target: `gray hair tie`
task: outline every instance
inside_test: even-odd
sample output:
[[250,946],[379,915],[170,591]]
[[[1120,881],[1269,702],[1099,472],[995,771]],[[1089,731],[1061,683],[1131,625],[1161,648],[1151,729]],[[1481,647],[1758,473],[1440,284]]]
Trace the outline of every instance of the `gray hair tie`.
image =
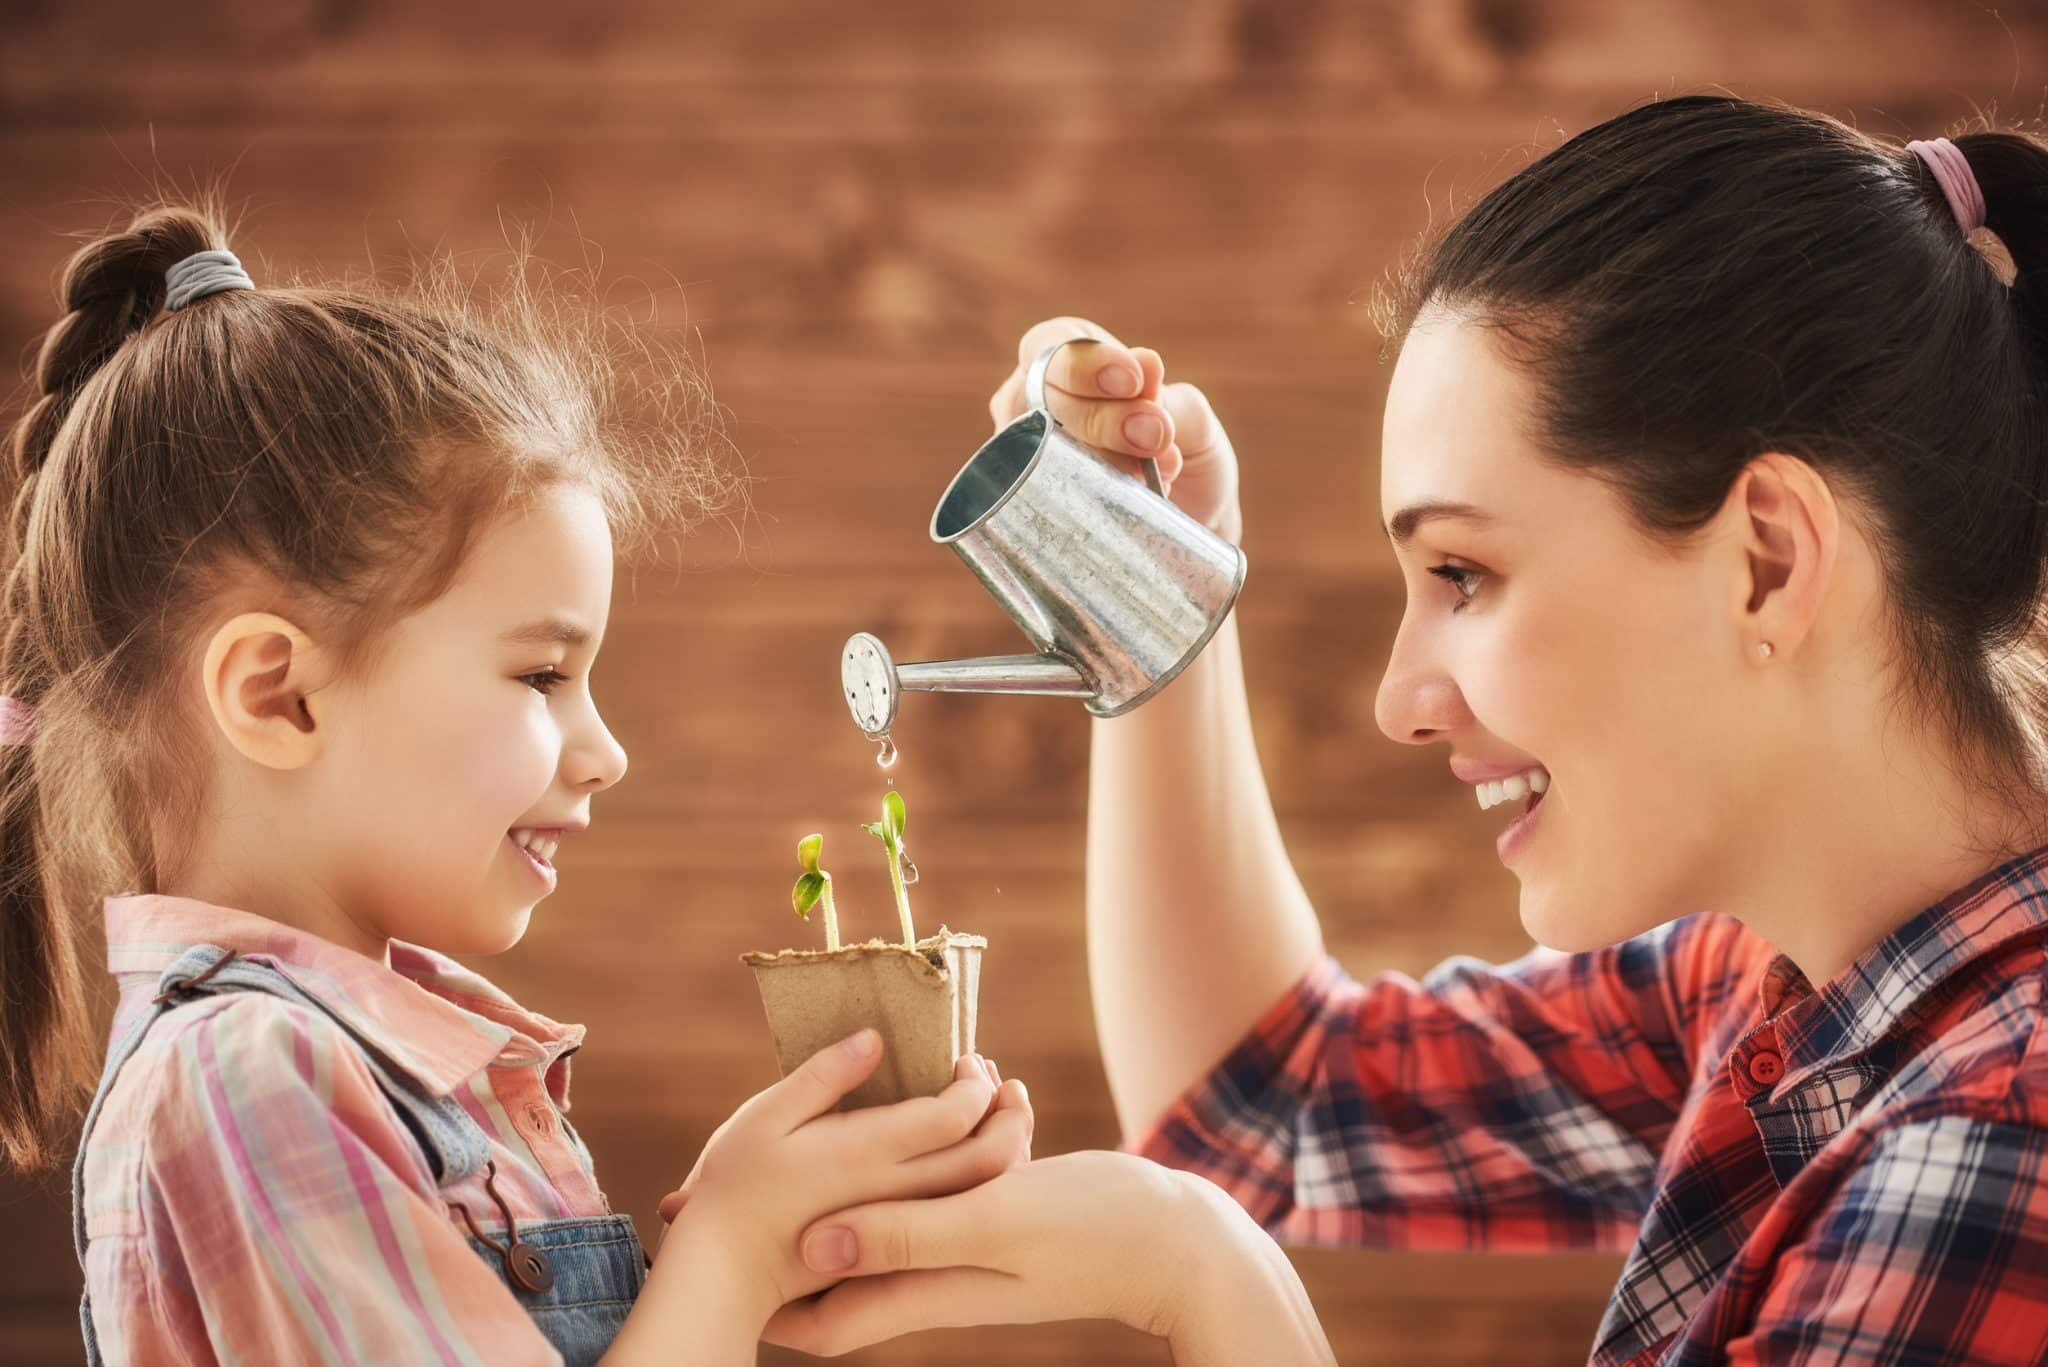
[[167,292],[166,311],[176,311],[203,297],[228,289],[255,289],[254,284],[232,252],[221,249],[196,252],[175,263],[166,272]]

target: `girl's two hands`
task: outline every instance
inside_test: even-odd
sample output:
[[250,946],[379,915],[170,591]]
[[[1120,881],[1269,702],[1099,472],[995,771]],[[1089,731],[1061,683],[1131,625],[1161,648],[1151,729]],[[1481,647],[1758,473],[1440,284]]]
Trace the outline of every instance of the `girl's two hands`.
[[931,1328],[1095,1318],[1113,1319],[1168,1341],[1180,1367],[1258,1362],[1274,1367],[1335,1363],[1293,1266],[1262,1229],[1216,1185],[1121,1152],[1079,1152],[1026,1163],[970,1190],[938,1200],[878,1203],[833,1214],[805,1231],[802,1246],[807,1263],[820,1276],[849,1278],[815,1299],[786,1305],[768,1322],[766,1342],[831,1357],[904,1333]]
[[1025,412],[1024,377],[1031,363],[1047,347],[1068,338],[1090,337],[1094,343],[1064,346],[1055,356],[1047,376],[1047,400],[1055,417],[1074,434],[1136,475],[1141,457],[1153,457],[1172,499],[1183,510],[1234,543],[1241,537],[1238,463],[1230,440],[1202,391],[1187,383],[1164,384],[1164,364],[1156,350],[1125,346],[1104,329],[1085,319],[1062,317],[1035,324],[1020,340],[1017,366],[990,399],[990,412],[998,430]]
[[947,1090],[935,1096],[840,1113],[830,1108],[870,1075],[881,1060],[881,1039],[870,1029],[821,1051],[786,1077],[749,1100],[713,1134],[684,1185],[660,1203],[665,1222],[654,1278],[671,1252],[691,1277],[714,1265],[738,1309],[763,1324],[777,1307],[838,1280],[804,1266],[797,1235],[830,1211],[864,1203],[944,1196],[972,1188],[1029,1159],[1034,1117],[1025,1088],[1018,1080],[1003,1081],[992,1064],[974,1054],[961,1057]]

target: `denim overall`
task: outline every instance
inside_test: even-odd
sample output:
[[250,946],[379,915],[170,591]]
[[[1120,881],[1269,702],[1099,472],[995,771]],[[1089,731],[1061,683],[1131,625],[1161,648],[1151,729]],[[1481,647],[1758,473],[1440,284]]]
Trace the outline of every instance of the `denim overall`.
[[[470,1230],[469,1244],[494,1269],[569,1367],[594,1363],[604,1354],[626,1319],[651,1265],[629,1216],[618,1215],[515,1224],[500,1200],[495,1237],[478,1227],[467,1206],[453,1201]],[[86,1144],[117,1072],[133,1054],[150,1026],[184,1001],[228,991],[262,991],[323,1012],[346,1032],[366,1060],[381,1090],[418,1140],[438,1184],[443,1188],[483,1170],[494,1177],[487,1135],[453,1098],[429,1096],[343,1018],[301,989],[283,970],[207,943],[187,948],[164,972],[152,1003],[112,1047],[81,1135],[72,1181],[74,1244],[83,1270],[87,1245],[82,1187]],[[81,1324],[88,1365],[101,1364],[88,1291],[81,1296]]]

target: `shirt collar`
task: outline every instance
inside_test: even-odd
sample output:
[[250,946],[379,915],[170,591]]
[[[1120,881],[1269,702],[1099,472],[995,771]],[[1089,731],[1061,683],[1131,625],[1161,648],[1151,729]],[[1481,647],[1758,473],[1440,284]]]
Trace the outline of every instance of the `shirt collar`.
[[561,1023],[526,1009],[481,976],[432,949],[393,939],[389,967],[363,954],[259,915],[181,896],[123,893],[103,899],[109,970],[120,985],[123,999],[153,985],[186,947],[206,942],[269,961],[383,1052],[404,1072],[436,1096],[446,1095],[488,1066],[541,1066],[556,1103],[567,1109],[569,1055],[583,1044],[585,1026]]
[[2040,937],[2048,924],[2048,844],[1993,867],[1910,918],[1819,989],[1814,989],[1789,957],[1779,954],[1766,968],[1760,988],[1764,1017],[1773,1020],[1788,1072],[1863,1052],[1890,1034],[1968,966],[2019,940]]

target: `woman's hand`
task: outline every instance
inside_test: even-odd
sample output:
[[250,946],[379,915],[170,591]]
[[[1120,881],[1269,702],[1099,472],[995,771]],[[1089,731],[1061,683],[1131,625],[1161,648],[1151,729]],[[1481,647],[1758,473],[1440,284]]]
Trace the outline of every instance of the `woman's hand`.
[[993,1066],[974,1054],[958,1060],[954,1081],[940,1095],[837,1114],[829,1108],[871,1074],[881,1058],[881,1038],[868,1029],[820,1052],[782,1080],[749,1100],[712,1135],[684,1186],[661,1203],[662,1218],[673,1222],[663,1234],[653,1279],[660,1281],[661,1263],[681,1246],[673,1261],[698,1271],[715,1262],[733,1313],[753,1318],[756,1329],[778,1305],[821,1289],[835,1278],[810,1271],[798,1255],[798,1234],[822,1215],[851,1204],[946,1195],[968,1189],[1028,1159],[1034,1118],[1022,1083],[1001,1081]]
[[930,1328],[1106,1317],[1170,1341],[1179,1367],[1257,1362],[1272,1367],[1335,1363],[1293,1267],[1263,1231],[1213,1183],[1126,1154],[1085,1151],[1027,1163],[969,1191],[945,1199],[874,1204],[833,1214],[807,1230],[801,1243],[807,1264],[820,1275],[849,1278],[816,1299],[787,1305],[768,1322],[765,1341],[831,1357],[900,1334]]
[[1024,378],[1027,368],[1046,347],[1069,337],[1091,337],[1095,343],[1064,346],[1055,356],[1047,376],[1047,399],[1055,417],[1083,441],[1110,456],[1131,473],[1139,473],[1138,457],[1152,457],[1175,504],[1234,543],[1241,536],[1237,462],[1231,442],[1201,390],[1187,383],[1163,384],[1164,364],[1156,350],[1126,347],[1098,324],[1064,316],[1039,323],[1022,335],[1017,366],[990,399],[990,414],[999,430],[1025,412]]

